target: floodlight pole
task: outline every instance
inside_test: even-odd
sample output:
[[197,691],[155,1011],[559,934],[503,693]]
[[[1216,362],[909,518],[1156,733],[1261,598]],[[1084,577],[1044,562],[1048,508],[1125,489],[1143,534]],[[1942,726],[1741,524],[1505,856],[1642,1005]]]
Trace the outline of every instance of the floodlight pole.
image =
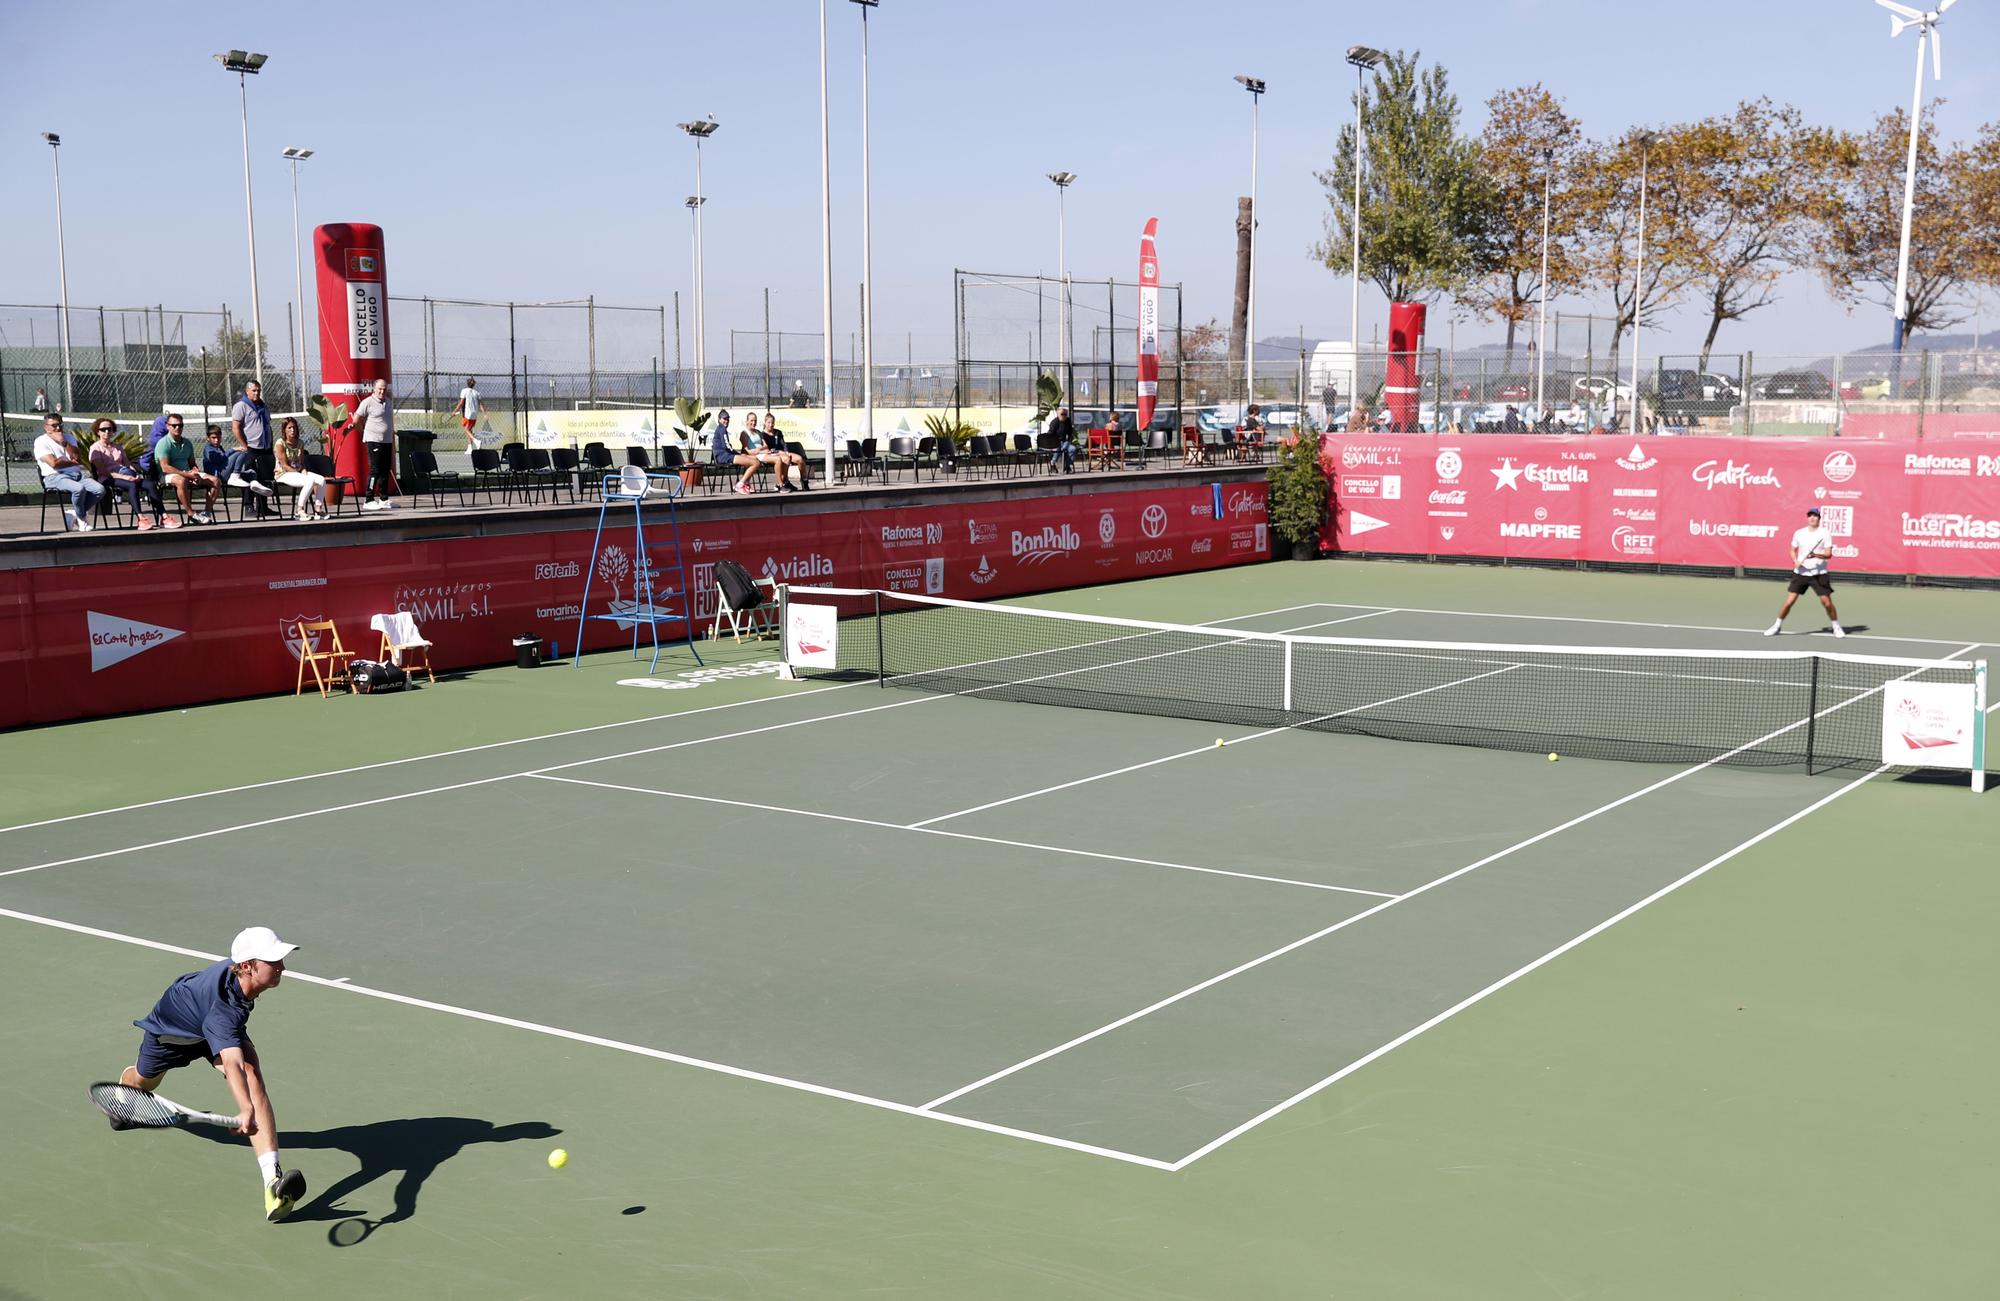
[[863,392],[862,435],[865,440],[874,437],[872,325],[872,229],[870,211],[870,150],[867,16],[880,0],[854,0],[861,10],[862,130],[863,175],[862,190],[863,263],[862,268],[862,340]]
[[1553,149],[1544,148],[1541,153],[1544,164],[1544,207],[1542,229],[1542,252],[1538,310],[1536,380],[1536,407],[1538,421],[1547,419],[1545,395],[1545,377],[1547,338],[1547,304],[1549,288],[1550,193]]
[[1908,278],[1912,231],[1915,177],[1921,121],[1921,96],[1926,39],[1935,39],[1927,23],[1920,27],[1916,48],[1916,65],[1906,163],[1905,186],[1902,209],[1898,265],[1895,295],[1894,350],[1899,356],[1902,352],[1907,332],[1908,306]]
[[247,118],[247,76],[259,72],[267,57],[255,53],[246,55],[234,50],[214,56],[228,70],[239,75],[239,90],[249,258],[252,308],[253,362],[257,381],[261,387],[264,380],[260,301],[256,252],[250,152]]
[[694,337],[697,380],[697,405],[705,405],[705,295],[702,209],[705,204],[702,175],[702,142],[719,128],[711,113],[703,120],[680,123],[680,128],[695,141],[697,191],[687,202],[693,216],[694,264]]
[[1253,119],[1250,200],[1251,204],[1251,219],[1249,261],[1249,279],[1246,298],[1245,378],[1245,409],[1254,399],[1255,305],[1257,227],[1258,223],[1257,202],[1258,156],[1261,94],[1265,92],[1265,82],[1261,79],[1239,74],[1235,79],[1253,96]]
[[[1636,139],[1640,147],[1642,164],[1638,230],[1638,244],[1634,292],[1634,337],[1632,371],[1633,398],[1631,403],[1634,434],[1643,432],[1640,426],[1643,415],[1641,399],[1641,322],[1643,299],[1643,277],[1646,247],[1645,242],[1648,190],[1648,175],[1650,150],[1658,138],[1655,132],[1640,132]],[[1615,402],[1615,375],[1612,389]]]
[[833,338],[833,288],[831,252],[829,129],[826,0],[819,1],[822,202],[822,311],[823,343],[822,386],[824,458],[823,483],[830,486],[836,478],[835,424],[833,410],[834,365]]
[[60,137],[57,133],[43,133],[43,138],[51,146],[54,171],[58,249],[60,306],[59,336],[61,347],[64,398],[63,409],[68,412],[74,406],[69,323],[69,304],[67,291],[66,252],[59,159]]
[[1059,301],[1059,335],[1064,373],[1063,381],[1066,404],[1073,404],[1073,396],[1069,391],[1073,386],[1073,341],[1071,327],[1071,304],[1066,264],[1066,190],[1077,179],[1076,174],[1068,171],[1048,173],[1048,178],[1058,188],[1059,202],[1058,237],[1059,279],[1062,295]]
[[[1349,378],[1350,389],[1358,389],[1360,336],[1359,313],[1361,232],[1362,173],[1365,144],[1362,106],[1364,73],[1379,64],[1384,57],[1383,52],[1364,46],[1355,46],[1348,49],[1347,60],[1357,70],[1357,87],[1355,99],[1355,154],[1352,225],[1350,352],[1352,371]],[[1356,395],[1350,391],[1350,405]]]
[[298,325],[297,350],[295,355],[296,383],[294,402],[302,405],[306,394],[305,370],[308,334],[304,326],[302,264],[298,192],[298,168],[300,162],[312,156],[314,151],[308,148],[288,147],[283,155],[291,164],[293,230],[293,246],[295,269],[295,299]]

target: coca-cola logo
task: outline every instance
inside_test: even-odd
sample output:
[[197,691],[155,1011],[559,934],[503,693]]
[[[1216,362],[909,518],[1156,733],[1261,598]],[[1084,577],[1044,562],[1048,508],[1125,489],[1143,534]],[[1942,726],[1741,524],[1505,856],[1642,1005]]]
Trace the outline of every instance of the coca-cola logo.
[[1456,489],[1433,489],[1429,495],[1429,504],[1441,506],[1466,505],[1469,493],[1463,488]]

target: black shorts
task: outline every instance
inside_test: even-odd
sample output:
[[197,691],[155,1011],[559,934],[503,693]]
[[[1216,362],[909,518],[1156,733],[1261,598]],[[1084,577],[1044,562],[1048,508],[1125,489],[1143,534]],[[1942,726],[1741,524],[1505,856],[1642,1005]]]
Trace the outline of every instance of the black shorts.
[[1794,595],[1801,594],[1810,589],[1822,597],[1831,596],[1833,589],[1829,574],[1806,575],[1796,573],[1791,576],[1788,585],[1788,592]]

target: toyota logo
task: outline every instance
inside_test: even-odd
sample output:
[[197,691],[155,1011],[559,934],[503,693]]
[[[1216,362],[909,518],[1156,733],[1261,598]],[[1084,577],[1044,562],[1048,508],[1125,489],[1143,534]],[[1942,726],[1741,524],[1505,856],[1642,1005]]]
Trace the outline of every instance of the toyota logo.
[[1152,539],[1159,538],[1167,530],[1168,516],[1166,509],[1157,503],[1146,507],[1141,514],[1140,523],[1142,531],[1147,538]]

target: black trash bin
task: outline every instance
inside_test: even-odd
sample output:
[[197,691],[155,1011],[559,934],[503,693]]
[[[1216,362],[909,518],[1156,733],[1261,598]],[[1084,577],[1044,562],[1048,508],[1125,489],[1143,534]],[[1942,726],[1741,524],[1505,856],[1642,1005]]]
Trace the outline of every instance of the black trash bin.
[[544,660],[544,641],[538,637],[527,634],[515,638],[512,643],[515,651],[516,667],[524,669],[538,667]]
[[398,485],[404,494],[411,494],[417,478],[411,455],[414,451],[432,452],[437,436],[433,430],[414,428],[407,430],[398,430],[396,436],[396,448]]

